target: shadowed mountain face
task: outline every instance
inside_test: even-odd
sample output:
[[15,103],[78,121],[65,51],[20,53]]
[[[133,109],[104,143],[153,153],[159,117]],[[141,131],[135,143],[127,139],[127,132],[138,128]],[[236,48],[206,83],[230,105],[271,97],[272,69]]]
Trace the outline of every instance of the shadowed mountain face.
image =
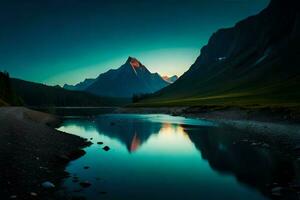
[[170,82],[165,80],[157,73],[152,73],[142,64],[135,58],[129,57],[125,64],[124,64],[119,68],[110,70],[104,73],[99,75],[96,79],[88,79],[74,86],[66,85],[64,87],[65,89],[78,90],[84,90],[90,93],[101,96],[122,97],[131,97],[135,94],[139,94],[152,93],[157,91],[170,84]]
[[234,97],[247,99],[252,104],[259,98],[277,103],[297,103],[300,97],[299,92],[296,92],[300,85],[300,63],[299,59],[300,49],[300,10],[296,0],[272,0],[267,8],[257,15],[248,18],[238,23],[232,28],[221,29],[212,35],[207,45],[202,48],[201,54],[187,72],[182,76],[173,84],[163,89],[155,94],[153,100],[182,100],[192,98],[201,100],[201,98],[216,97],[230,98],[234,102]]

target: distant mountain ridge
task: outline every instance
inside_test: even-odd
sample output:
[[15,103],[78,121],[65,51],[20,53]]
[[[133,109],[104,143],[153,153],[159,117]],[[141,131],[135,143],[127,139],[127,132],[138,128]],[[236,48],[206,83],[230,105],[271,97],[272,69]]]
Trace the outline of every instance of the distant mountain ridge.
[[74,86],[64,85],[65,89],[86,91],[93,94],[101,96],[118,97],[123,97],[127,98],[131,97],[136,94],[141,94],[152,93],[157,91],[165,87],[171,83],[165,80],[157,73],[151,73],[140,61],[133,57],[129,57],[123,65],[117,69],[112,69],[106,72],[101,74],[95,79],[88,79]]
[[176,75],[174,75],[170,77],[166,76],[161,77],[166,81],[170,83],[174,83],[178,78],[178,76]]
[[64,84],[63,88],[69,90],[79,91],[83,91],[87,89],[89,86],[95,82],[95,79],[85,79],[85,80],[75,85]]
[[53,106],[62,107],[89,107],[93,106],[97,107],[106,106],[111,106],[122,105],[127,103],[130,101],[123,99],[112,98],[106,97],[102,97],[94,95],[81,91],[72,91],[64,89],[59,86],[48,86],[43,84],[31,82],[13,78],[11,78],[10,81],[13,89],[22,101],[23,105],[28,106],[42,106],[49,107]]
[[227,103],[231,105],[244,104],[286,104],[290,105],[299,104],[300,96],[299,88],[300,86],[300,15],[299,2],[292,0],[272,0],[267,8],[262,11],[258,14],[247,18],[237,23],[234,27],[230,28],[221,29],[214,33],[209,40],[208,44],[201,49],[201,53],[189,70],[185,73],[173,84],[164,88],[156,93],[149,99],[144,101],[145,106],[146,104],[168,105],[171,100],[173,105],[198,105],[219,103],[223,104]]

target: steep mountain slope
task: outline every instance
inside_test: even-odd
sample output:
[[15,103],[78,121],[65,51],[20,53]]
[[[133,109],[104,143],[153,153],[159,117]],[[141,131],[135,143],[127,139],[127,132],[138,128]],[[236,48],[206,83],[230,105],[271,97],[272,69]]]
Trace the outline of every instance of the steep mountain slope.
[[257,15],[248,18],[238,23],[233,28],[222,29],[213,34],[207,45],[201,49],[201,54],[187,72],[182,76],[173,84],[159,91],[150,99],[144,101],[143,104],[168,105],[192,105],[215,104],[229,104],[233,105],[240,104],[299,104],[300,96],[299,88],[300,86],[300,10],[297,1],[291,0],[272,0],[268,7]]
[[72,91],[66,90],[58,86],[49,86],[37,83],[30,82],[18,79],[11,79],[12,86],[18,95],[23,101],[25,105],[30,106],[83,106],[81,107],[90,106],[110,106],[122,104],[123,100],[122,99],[118,99],[105,97],[101,97],[90,94],[84,92],[76,91]]
[[131,97],[135,94],[146,93],[152,93],[170,84],[162,79],[158,73],[152,73],[143,65],[135,58],[129,57],[125,63],[120,68],[111,70],[98,76],[94,83],[89,86],[85,91],[98,95],[104,96],[119,97]]
[[85,79],[85,80],[75,85],[64,84],[63,88],[69,90],[79,91],[83,91],[85,90],[91,85],[95,82],[95,79]]

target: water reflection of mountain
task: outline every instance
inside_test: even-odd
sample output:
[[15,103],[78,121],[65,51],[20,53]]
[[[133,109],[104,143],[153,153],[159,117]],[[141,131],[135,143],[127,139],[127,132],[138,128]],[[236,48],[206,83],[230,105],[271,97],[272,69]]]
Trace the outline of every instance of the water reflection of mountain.
[[[277,183],[282,186],[285,186],[294,180],[297,174],[297,169],[293,163],[292,159],[290,159],[278,152],[275,152],[265,148],[251,146],[251,145],[243,143],[235,143],[239,141],[238,137],[241,133],[235,133],[235,130],[222,128],[222,129],[214,127],[206,128],[208,127],[200,127],[197,129],[192,129],[186,130],[190,138],[202,155],[203,159],[207,160],[211,168],[221,173],[226,173],[233,174],[239,182],[246,184],[257,189],[268,196],[271,194],[271,185]],[[293,199],[294,194],[290,193],[285,197],[281,197],[281,199]]]
[[[220,173],[234,175],[238,181],[260,191],[267,196],[270,196],[274,183],[278,183],[279,186],[286,186],[300,176],[297,167],[294,163],[293,160],[276,151],[258,146],[252,146],[248,143],[242,143],[240,137],[242,132],[222,127],[207,127],[183,125],[172,126],[171,124],[157,123],[147,121],[132,119],[121,119],[109,117],[104,118],[98,117],[93,123],[89,120],[83,121],[81,120],[75,123],[87,130],[96,128],[98,133],[114,138],[125,144],[129,152],[135,151],[153,135],[158,134],[175,134],[176,130],[180,132],[178,128],[192,141],[201,154],[203,159],[207,160],[211,168]],[[278,199],[297,199],[296,193],[288,192]]]
[[129,152],[131,152],[135,151],[144,143],[145,143],[152,134],[157,134],[162,127],[162,123],[150,123],[147,121],[138,120],[130,119],[124,119],[120,120],[112,118],[100,118],[102,117],[96,119],[96,127],[99,133],[101,133],[110,137],[118,139],[121,142],[125,144]]

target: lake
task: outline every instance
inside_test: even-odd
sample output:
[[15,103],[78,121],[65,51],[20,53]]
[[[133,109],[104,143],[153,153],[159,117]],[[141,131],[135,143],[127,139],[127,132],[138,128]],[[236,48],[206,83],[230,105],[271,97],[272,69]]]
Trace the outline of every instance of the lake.
[[[104,114],[93,118],[71,119],[65,119],[59,130],[87,138],[94,144],[86,148],[86,155],[70,163],[66,170],[71,176],[64,180],[63,186],[66,194],[70,196],[82,196],[88,199],[112,199],[116,200],[139,199],[147,200],[154,199],[203,199],[218,200],[222,199],[239,200],[259,200],[270,199],[270,185],[289,181],[294,177],[283,172],[294,170],[290,159],[269,147],[265,143],[265,148],[261,146],[253,146],[247,140],[243,141],[238,138],[242,133],[214,122],[160,114],[143,115],[139,114]],[[92,186],[84,188],[79,184],[83,181],[88,181]],[[108,151],[103,150],[104,145],[110,147]]]

